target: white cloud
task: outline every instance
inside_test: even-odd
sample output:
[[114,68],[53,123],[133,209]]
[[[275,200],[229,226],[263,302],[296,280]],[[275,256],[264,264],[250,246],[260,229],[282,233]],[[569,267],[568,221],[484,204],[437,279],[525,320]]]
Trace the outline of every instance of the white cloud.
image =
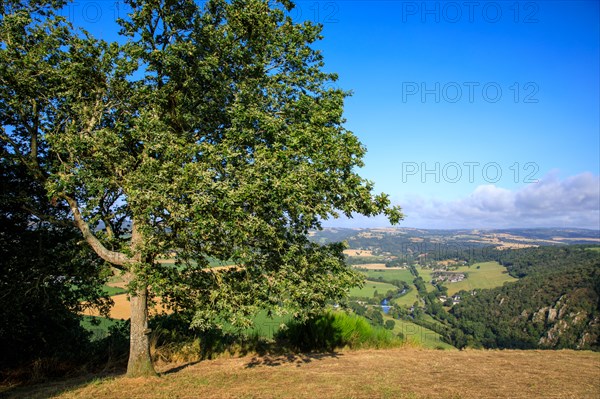
[[[400,226],[428,228],[498,228],[521,227],[563,227],[600,229],[600,177],[587,172],[560,180],[556,172],[551,172],[536,183],[530,183],[513,191],[490,184],[477,186],[469,196],[453,201],[425,198],[413,195],[399,201],[407,217]],[[372,227],[388,225],[384,217],[372,218],[361,217],[348,220],[332,220],[325,223],[326,226],[350,227]]]
[[494,228],[517,227],[563,227],[600,228],[600,178],[589,173],[585,173],[560,180],[555,172],[544,177],[537,183],[532,183],[513,191],[491,185],[479,185],[468,197],[453,201],[420,201],[416,203],[409,201],[404,204],[405,211],[409,216],[406,221],[410,225],[414,222],[425,227],[449,228],[453,227]]

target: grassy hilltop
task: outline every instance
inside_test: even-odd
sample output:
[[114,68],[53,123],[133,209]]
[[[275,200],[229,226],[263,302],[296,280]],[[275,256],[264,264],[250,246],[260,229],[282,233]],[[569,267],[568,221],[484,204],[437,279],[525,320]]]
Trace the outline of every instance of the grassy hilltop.
[[[34,362],[32,376],[40,385],[11,386],[8,379],[0,384],[0,397],[23,398],[290,398],[599,398],[600,394],[599,308],[600,280],[599,247],[586,245],[565,246],[561,245],[471,252],[450,258],[434,251],[406,254],[385,253],[379,248],[347,250],[348,261],[365,279],[365,285],[350,290],[349,310],[342,312],[335,303],[322,315],[303,325],[287,316],[270,318],[264,310],[256,314],[253,325],[240,332],[225,324],[223,332],[210,331],[204,334],[189,330],[184,314],[164,315],[152,319],[152,352],[160,374],[160,378],[128,379],[122,373],[128,326],[113,314],[122,305],[128,304],[121,281],[115,277],[103,288],[115,298],[112,320],[88,316],[83,325],[94,333],[94,345],[108,345],[111,355],[104,370],[93,364],[74,371],[78,378],[61,380],[43,372],[52,363]],[[387,313],[383,313],[382,303],[389,303]]]
[[40,390],[21,390],[8,397],[45,398],[55,394],[61,399],[106,398],[156,399],[161,398],[433,398],[594,398],[600,397],[600,354],[591,352],[561,351],[442,351],[401,348],[402,349],[346,351],[324,354],[226,358],[185,365],[165,364],[159,366],[162,375],[158,378],[129,379],[116,375],[88,380],[83,379],[50,385]]

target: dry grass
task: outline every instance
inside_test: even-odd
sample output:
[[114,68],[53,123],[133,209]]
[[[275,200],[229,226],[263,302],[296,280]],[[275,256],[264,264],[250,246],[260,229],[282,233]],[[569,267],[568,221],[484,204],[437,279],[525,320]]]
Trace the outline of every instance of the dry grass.
[[368,250],[344,249],[343,253],[348,256],[359,257],[369,257],[373,256],[372,251]]
[[388,267],[383,263],[370,263],[368,264],[361,264],[353,265],[353,267],[357,269],[378,270],[404,270],[407,268],[403,267]]
[[[268,357],[246,357],[205,361],[187,366],[167,365],[162,367],[161,378],[139,379],[128,379],[120,377],[97,380],[61,394],[59,398],[218,398],[469,398],[600,398],[600,354],[590,352],[556,351],[440,351],[405,348],[393,350],[344,351],[336,354]],[[30,391],[26,397],[41,397]]]
[[[131,316],[131,311],[129,297],[127,294],[120,294],[110,297],[113,299],[114,303],[110,310],[109,317],[115,319],[128,320]],[[155,298],[156,305],[150,308],[149,311],[150,315],[154,315],[162,313],[168,313],[171,311],[161,304],[161,298]],[[85,310],[82,314],[89,316],[101,316],[97,309],[90,308]]]
[[[539,245],[529,243],[533,240],[528,238],[506,233],[494,233],[492,234],[481,234],[472,242],[482,242],[498,246],[497,249],[515,249],[533,247],[538,247]],[[535,242],[544,242],[552,245],[561,243],[560,241],[536,239]],[[521,243],[514,241],[520,241]]]

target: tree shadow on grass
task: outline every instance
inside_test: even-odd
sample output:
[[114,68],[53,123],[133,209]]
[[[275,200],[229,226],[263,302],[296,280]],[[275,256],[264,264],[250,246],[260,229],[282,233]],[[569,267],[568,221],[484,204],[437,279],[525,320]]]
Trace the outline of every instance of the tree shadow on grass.
[[91,374],[83,376],[63,379],[32,384],[21,384],[10,386],[0,384],[0,399],[15,399],[19,398],[44,399],[51,398],[66,392],[79,389],[91,384],[100,384],[104,381],[113,379],[124,375],[126,371],[116,371],[97,374]]
[[159,373],[160,376],[172,374],[179,372],[187,368],[197,364],[201,362],[203,360],[200,360],[196,361],[188,362],[178,366],[176,366],[167,370],[163,371]]
[[291,353],[275,355],[266,355],[258,357],[253,357],[250,362],[246,364],[246,368],[252,368],[260,366],[277,367],[286,364],[295,364],[297,368],[305,364],[310,363],[316,360],[321,360],[330,358],[334,358],[336,359],[343,355],[337,352],[327,352],[325,353]]

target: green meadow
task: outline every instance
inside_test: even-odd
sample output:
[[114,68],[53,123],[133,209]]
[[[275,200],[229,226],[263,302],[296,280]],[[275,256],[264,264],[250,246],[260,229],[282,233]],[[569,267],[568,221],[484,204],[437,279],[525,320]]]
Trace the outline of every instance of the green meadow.
[[431,292],[436,290],[436,288],[430,283],[432,279],[432,273],[434,273],[434,270],[428,269],[424,269],[420,267],[416,267],[420,277],[425,281],[426,285],[427,292]]
[[102,287],[104,292],[106,292],[108,296],[112,296],[122,294],[127,292],[127,290],[123,288],[110,286],[109,285],[105,285]]
[[445,283],[445,285],[448,289],[448,294],[453,295],[461,290],[465,290],[469,291],[477,288],[482,289],[494,288],[502,285],[507,282],[512,282],[517,280],[517,279],[509,275],[505,267],[494,261],[492,262],[488,262],[478,263],[471,266],[463,266],[457,269],[457,272],[462,272],[467,274],[467,278],[461,282],[451,283]]
[[441,336],[437,333],[431,330],[406,320],[394,319],[388,316],[384,316],[384,320],[394,320],[395,324],[393,331],[395,335],[402,333],[406,341],[415,345],[416,346],[431,349],[456,349],[454,346],[442,341]]
[[404,281],[410,284],[414,279],[414,277],[408,269],[393,269],[389,270],[369,270],[363,272],[369,280],[377,280],[381,277],[384,281],[388,281],[399,280]]
[[406,307],[411,307],[414,303],[414,302],[418,300],[417,295],[418,297],[418,293],[414,285],[411,284],[409,291],[400,297],[394,299],[393,302],[398,305]]
[[383,282],[368,280],[366,280],[364,286],[361,288],[355,287],[349,290],[349,297],[369,298],[373,298],[376,290],[380,294],[384,294],[391,290],[395,291],[399,288],[391,284]]
[[[494,261],[478,263],[470,266],[463,266],[458,268],[455,272],[460,273],[465,273],[467,277],[465,280],[455,283],[444,283],[448,290],[448,295],[453,295],[462,290],[484,289],[493,288],[500,286],[507,282],[517,281],[516,279],[509,275],[505,267]],[[403,306],[411,306],[417,299],[418,294],[412,282],[415,279],[408,269],[399,270],[394,269],[390,270],[370,270],[362,272],[368,280],[368,284],[363,288],[364,292],[362,295],[356,295],[357,289],[351,291],[351,296],[372,296],[373,286],[376,281],[381,279],[385,282],[399,280],[407,282],[412,288],[406,294],[399,298],[394,299],[394,303]],[[430,284],[434,270],[417,267],[417,271],[426,283],[427,292],[435,291],[435,287]],[[388,290],[377,288],[379,293],[385,292]],[[369,284],[371,287],[369,292]]]

